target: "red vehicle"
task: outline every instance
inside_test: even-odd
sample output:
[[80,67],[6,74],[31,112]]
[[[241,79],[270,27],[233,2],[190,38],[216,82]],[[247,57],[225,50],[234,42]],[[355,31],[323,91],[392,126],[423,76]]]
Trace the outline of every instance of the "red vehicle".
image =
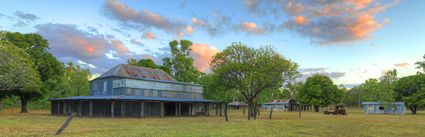
[[329,115],[329,114],[336,115],[347,115],[346,111],[344,106],[336,106],[334,110],[332,111],[326,111],[328,110],[324,111],[324,114]]

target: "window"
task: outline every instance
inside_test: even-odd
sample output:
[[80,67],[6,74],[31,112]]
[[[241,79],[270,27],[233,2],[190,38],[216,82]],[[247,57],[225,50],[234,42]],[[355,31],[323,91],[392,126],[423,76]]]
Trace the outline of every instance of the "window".
[[154,90],[153,92],[152,90],[152,95],[153,97],[157,97],[158,95],[158,91]]
[[151,96],[150,91],[148,90],[144,90],[144,96]]
[[106,95],[107,93],[107,81],[104,81],[103,86],[103,95]]
[[92,87],[93,90],[96,91],[98,90],[98,83],[97,82],[93,82]]
[[384,106],[379,106],[379,110],[384,110]]

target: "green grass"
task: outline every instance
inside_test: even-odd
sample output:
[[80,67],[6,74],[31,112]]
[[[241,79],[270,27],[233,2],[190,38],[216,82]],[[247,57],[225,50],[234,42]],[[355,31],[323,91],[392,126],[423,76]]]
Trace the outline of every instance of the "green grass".
[[[273,118],[268,120],[268,111],[262,111],[259,119],[249,121],[242,115],[242,111],[237,111],[229,110],[229,122],[225,122],[223,117],[218,117],[214,115],[210,117],[177,117],[155,118],[84,118],[75,118],[61,136],[262,136],[334,136],[404,136],[425,136],[425,115],[422,111],[419,115],[366,115],[359,111],[349,111],[347,116],[342,116],[324,115],[323,113],[307,112],[303,112],[300,119],[297,112],[273,112]],[[50,116],[48,111],[32,111],[28,114],[20,114],[17,109],[11,109],[0,112],[0,136],[52,136],[67,118],[64,116]]]

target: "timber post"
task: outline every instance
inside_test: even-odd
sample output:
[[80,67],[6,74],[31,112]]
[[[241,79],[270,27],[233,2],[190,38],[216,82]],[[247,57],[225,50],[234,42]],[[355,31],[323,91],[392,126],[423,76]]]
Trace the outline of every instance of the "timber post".
[[141,108],[140,117],[142,117],[143,119],[144,115],[144,103],[145,102],[141,101]]
[[115,102],[113,99],[111,102],[111,118],[114,118],[115,112],[114,113],[115,109],[114,106],[115,108]]
[[176,102],[175,105],[175,116],[178,116],[178,102]]
[[71,112],[71,114],[67,119],[63,125],[61,127],[56,133],[55,135],[58,135],[64,131],[65,129],[69,124],[74,116],[77,115],[74,111],[72,114]]
[[125,117],[125,102],[123,101],[121,101],[121,117]]
[[160,117],[163,118],[164,116],[164,104],[161,100],[160,105]]
[[181,116],[181,102],[177,103],[179,104],[178,107],[179,108],[178,111],[178,116]]
[[81,117],[82,115],[82,102],[80,99],[78,102],[78,116]]
[[269,119],[273,118],[272,117],[273,108],[272,106],[270,110]]
[[93,102],[91,101],[89,101],[89,116],[92,117],[93,117]]
[[221,118],[222,114],[222,103],[219,103],[219,115]]
[[228,122],[227,108],[227,102],[224,107],[224,113],[226,122]]

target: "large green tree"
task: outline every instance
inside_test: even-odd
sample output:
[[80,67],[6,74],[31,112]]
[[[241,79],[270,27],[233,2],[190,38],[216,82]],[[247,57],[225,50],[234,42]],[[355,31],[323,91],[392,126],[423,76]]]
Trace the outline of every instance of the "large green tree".
[[338,88],[328,76],[317,74],[316,74],[308,78],[307,79],[302,89],[301,90],[298,94],[298,98],[301,103],[313,105],[315,112],[319,112],[319,107],[323,107],[327,106],[331,104],[335,104],[339,103],[342,99],[343,95],[342,91],[338,89]]
[[418,107],[420,107],[425,106],[425,74],[419,74],[415,75],[404,77],[397,81],[395,85],[396,99],[400,101],[404,101],[409,108],[411,109],[412,114],[416,114]]
[[129,59],[128,59],[127,63],[130,65],[139,66],[151,68],[158,69],[160,69],[169,74],[170,74],[170,70],[166,67],[164,66],[156,65],[153,60],[148,58],[149,59],[141,59],[139,60],[131,58]]
[[169,43],[172,55],[170,58],[164,58],[163,61],[163,66],[168,69],[171,75],[177,80],[183,82],[188,82],[197,83],[200,77],[201,72],[198,71],[193,65],[193,59],[190,55],[191,50],[192,42],[188,40],[179,40],[181,41],[174,40]]
[[[2,34],[4,35],[3,40],[9,42],[13,45],[22,49],[30,55],[29,59],[30,59],[35,63],[35,67],[37,70],[39,75],[42,82],[41,91],[41,96],[40,96],[39,92],[27,92],[18,95],[23,103],[23,112],[26,112],[26,108],[27,104],[26,104],[30,99],[34,99],[40,97],[47,95],[48,96],[51,94],[60,90],[59,87],[60,80],[64,72],[64,68],[62,63],[57,60],[49,51],[48,43],[46,39],[44,39],[38,34],[32,33],[26,34],[6,32]],[[34,94],[33,93],[38,93]]]
[[240,43],[231,43],[233,44],[215,55],[211,63],[212,70],[212,74],[215,78],[216,82],[228,89],[234,89],[227,91],[232,91],[242,95],[249,106],[248,120],[252,118],[256,119],[257,113],[258,95],[268,89],[282,87],[282,84],[295,79],[295,75],[298,74],[297,69],[298,65],[286,58],[270,47],[265,47],[257,49],[250,48]]
[[392,71],[388,71],[382,75],[379,79],[370,79],[365,81],[365,83],[364,83],[359,86],[359,91],[360,89],[363,93],[362,97],[362,101],[377,102],[393,102],[394,100],[395,93],[394,92],[394,84],[397,80],[397,71],[395,70],[390,70]]
[[89,89],[90,85],[89,80],[91,76],[90,70],[86,69],[82,69],[79,65],[75,66],[71,63],[68,63],[65,69],[65,72],[62,78],[60,85],[61,89],[59,93],[61,94],[55,96],[57,97],[72,96],[89,95]]
[[37,71],[34,63],[31,59],[29,54],[25,52],[25,50],[17,47],[9,43],[4,41],[0,37],[0,105],[1,103],[1,98],[12,95],[16,95],[21,97],[21,113],[25,113],[29,111],[27,111],[27,102],[30,98],[34,97],[38,97],[42,95],[41,88],[42,82],[41,84],[40,76]]

